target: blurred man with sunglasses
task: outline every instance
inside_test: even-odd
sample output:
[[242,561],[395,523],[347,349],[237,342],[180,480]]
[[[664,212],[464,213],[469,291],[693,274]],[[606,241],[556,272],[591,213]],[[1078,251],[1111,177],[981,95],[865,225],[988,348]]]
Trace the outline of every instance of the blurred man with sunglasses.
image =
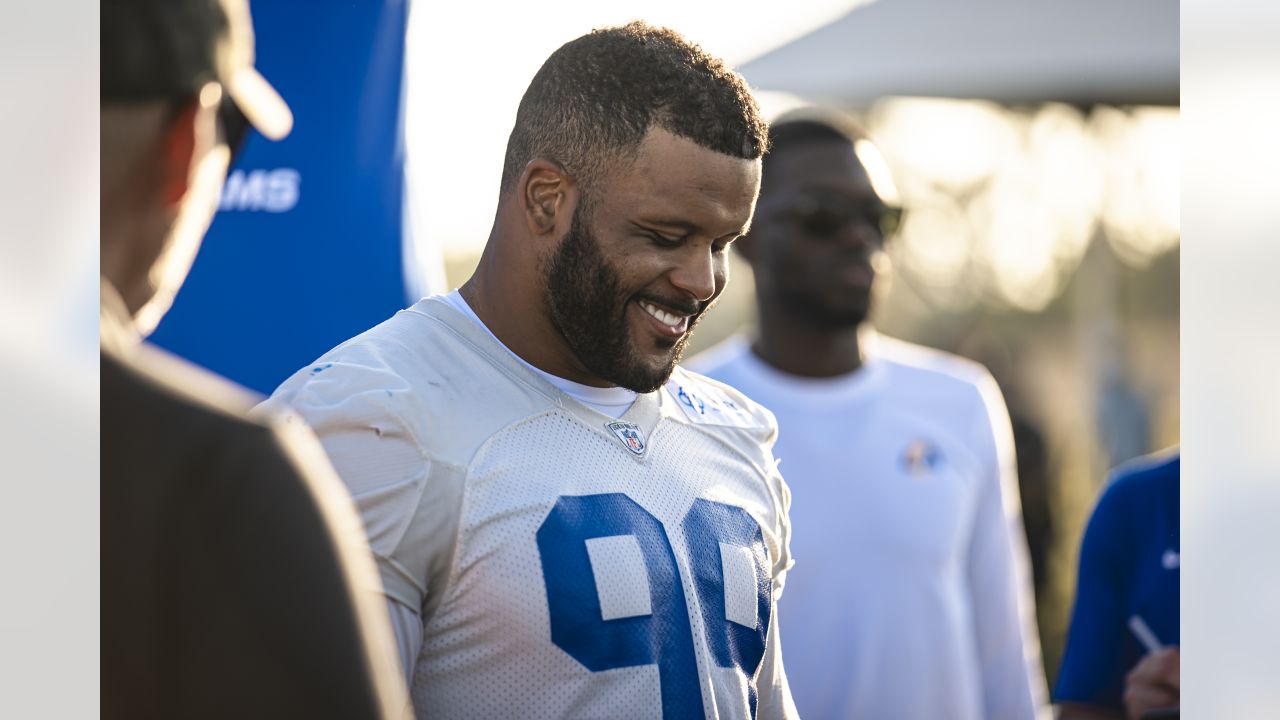
[[292,121],[288,108],[253,67],[253,42],[248,9],[242,0],[104,0],[101,10],[101,705],[104,718],[322,717],[365,718],[398,717],[408,710],[407,695],[390,658],[393,640],[378,598],[381,589],[357,516],[316,440],[296,426],[244,419],[252,401],[243,391],[141,342],[168,308],[189,269],[213,214],[231,157],[250,127],[275,140],[289,133]]
[[754,269],[759,326],[754,340],[736,336],[689,363],[695,369],[735,387],[775,412],[780,426],[776,454],[792,488],[793,550],[796,560],[779,613],[786,631],[784,656],[797,708],[804,718],[999,720],[1043,716],[1045,695],[1028,575],[1009,422],[998,388],[983,367],[952,356],[876,335],[869,320],[878,276],[886,271],[885,242],[897,227],[896,191],[873,144],[843,117],[807,111],[773,123],[754,225],[736,246]]

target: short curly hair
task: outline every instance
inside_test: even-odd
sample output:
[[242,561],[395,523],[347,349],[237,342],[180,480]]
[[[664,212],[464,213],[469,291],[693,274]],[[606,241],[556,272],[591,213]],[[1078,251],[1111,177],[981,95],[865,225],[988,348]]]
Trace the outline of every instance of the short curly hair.
[[768,149],[768,131],[755,99],[742,77],[673,30],[635,21],[622,26],[597,29],[560,47],[544,63],[523,95],[506,150],[501,188],[504,192],[512,188],[531,159],[544,158],[561,164],[585,189],[613,163],[632,159],[649,128],[656,126],[720,153],[746,159],[760,158]]

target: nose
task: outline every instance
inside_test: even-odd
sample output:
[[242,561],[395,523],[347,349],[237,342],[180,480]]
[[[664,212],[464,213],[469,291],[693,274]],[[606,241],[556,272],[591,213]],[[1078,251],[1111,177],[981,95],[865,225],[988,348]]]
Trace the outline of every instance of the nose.
[[861,218],[855,218],[844,226],[838,235],[839,240],[842,245],[855,250],[862,255],[869,256],[882,249],[884,245],[884,238],[880,227],[867,219]]
[[713,298],[727,277],[727,258],[724,252],[716,253],[708,247],[700,247],[692,244],[688,252],[684,254],[681,261],[669,274],[670,281],[678,289],[687,293],[699,302],[706,302]]

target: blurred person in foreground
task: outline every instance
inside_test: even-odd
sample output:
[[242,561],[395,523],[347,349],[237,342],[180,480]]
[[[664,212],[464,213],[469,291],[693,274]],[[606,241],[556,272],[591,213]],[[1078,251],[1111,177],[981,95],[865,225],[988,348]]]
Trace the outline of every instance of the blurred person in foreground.
[[142,342],[167,308],[185,277],[213,213],[230,158],[251,124],[273,139],[284,137],[292,122],[287,106],[252,67],[253,42],[248,9],[242,0],[112,0],[101,8],[101,709],[106,718],[304,717],[375,718],[403,716],[409,708],[404,686],[387,654],[393,640],[378,598],[378,580],[357,516],[317,442],[300,427],[243,417],[253,405],[246,392]]
[[690,366],[738,389],[777,414],[780,435],[776,453],[793,491],[794,552],[800,563],[791,575],[781,614],[786,633],[785,656],[798,710],[804,718],[1001,720],[1041,717],[1047,710],[1019,508],[1011,432],[1002,397],[987,371],[972,362],[875,334],[869,319],[875,279],[885,270],[884,244],[893,222],[896,193],[875,147],[842,116],[803,110],[774,122],[763,166],[761,193],[752,231],[735,245],[754,270],[759,320],[755,339],[735,336],[692,361]]
[[[740,77],[674,32],[637,22],[592,32],[563,45],[546,60],[523,96],[509,140],[495,221],[478,269],[459,291],[428,298],[330,352],[286,381],[269,403],[291,405],[314,427],[361,509],[380,568],[417,714],[455,718],[562,717],[793,718],[779,650],[775,607],[788,565],[787,492],[769,452],[776,430],[772,416],[734,391],[676,368],[691,329],[725,286],[729,244],[746,231],[753,212],[767,132],[754,99]],[[692,413],[681,398],[693,398],[706,412]]]
[[1061,720],[1085,720],[1109,718],[1175,717],[1180,700],[1180,490],[1180,456],[1176,449],[1134,460],[1117,468],[1093,510],[1081,546],[1076,597],[1064,655],[1053,697],[1061,706]]

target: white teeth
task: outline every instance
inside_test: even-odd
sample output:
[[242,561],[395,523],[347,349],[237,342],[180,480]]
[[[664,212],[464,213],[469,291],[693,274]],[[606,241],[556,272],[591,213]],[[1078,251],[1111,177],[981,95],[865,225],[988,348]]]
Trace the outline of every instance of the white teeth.
[[644,310],[664,324],[674,327],[679,326],[683,321],[685,317],[672,314],[664,311],[651,304],[644,302],[639,303]]

